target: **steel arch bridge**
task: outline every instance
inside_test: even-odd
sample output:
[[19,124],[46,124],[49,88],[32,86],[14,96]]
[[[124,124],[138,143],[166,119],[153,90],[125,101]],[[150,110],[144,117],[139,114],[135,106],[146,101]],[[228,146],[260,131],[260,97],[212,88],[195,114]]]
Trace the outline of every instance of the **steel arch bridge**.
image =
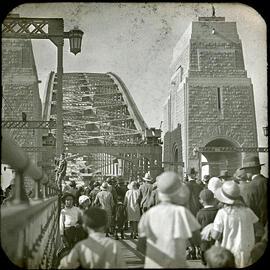
[[[74,176],[109,175],[122,176],[126,181],[133,177],[141,176],[149,170],[154,178],[161,172],[161,164],[162,152],[160,142],[161,131],[157,129],[149,128],[143,119],[129,91],[121,79],[115,73],[63,73],[63,111],[64,141],[65,151],[68,155],[69,160],[67,173],[70,177]],[[43,112],[43,121],[56,120],[56,109],[57,73],[51,72],[49,78],[46,93],[45,106]],[[48,159],[53,158],[53,151],[43,153],[43,158],[44,164],[49,164]],[[50,131],[53,135],[57,132],[53,126]]]

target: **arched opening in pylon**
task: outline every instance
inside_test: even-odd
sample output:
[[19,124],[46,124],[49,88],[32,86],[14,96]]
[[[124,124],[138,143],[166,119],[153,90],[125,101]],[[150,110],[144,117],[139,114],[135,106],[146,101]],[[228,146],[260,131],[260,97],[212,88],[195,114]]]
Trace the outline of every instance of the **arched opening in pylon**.
[[232,175],[234,174],[235,170],[241,166],[242,157],[241,152],[237,152],[232,149],[239,146],[237,143],[224,138],[217,138],[207,143],[204,147],[209,147],[219,149],[217,148],[223,147],[227,149],[229,148],[232,150],[229,152],[226,150],[219,150],[211,152],[206,151],[201,153],[202,176],[206,174],[210,174],[212,176],[219,176],[221,170],[228,170],[229,174]]

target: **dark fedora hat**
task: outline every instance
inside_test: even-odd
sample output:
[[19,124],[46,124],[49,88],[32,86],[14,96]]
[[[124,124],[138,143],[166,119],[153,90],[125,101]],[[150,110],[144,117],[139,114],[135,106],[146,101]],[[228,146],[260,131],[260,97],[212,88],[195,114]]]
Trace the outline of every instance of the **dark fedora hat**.
[[259,157],[257,156],[246,156],[248,157],[244,158],[243,162],[243,166],[240,168],[241,170],[246,168],[259,167],[263,165],[266,165],[264,164],[260,164]]
[[227,179],[232,177],[233,176],[229,175],[228,170],[222,170],[221,169],[220,174],[218,177],[220,178]]
[[66,197],[70,196],[74,199],[72,200],[75,200],[75,196],[71,193],[69,192],[65,192],[62,196],[62,198],[61,198],[64,203]]

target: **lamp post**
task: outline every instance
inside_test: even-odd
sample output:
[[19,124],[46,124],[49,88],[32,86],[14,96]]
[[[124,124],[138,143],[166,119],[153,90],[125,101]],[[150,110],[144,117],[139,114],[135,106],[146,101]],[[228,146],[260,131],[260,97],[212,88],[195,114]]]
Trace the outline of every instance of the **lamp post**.
[[57,113],[56,128],[56,155],[59,156],[63,151],[64,146],[63,139],[63,118],[62,114],[63,96],[62,88],[63,66],[63,51],[64,39],[67,38],[70,40],[70,51],[75,54],[75,55],[81,51],[81,46],[83,31],[76,28],[68,32],[64,32],[64,22],[62,18],[24,18],[14,14],[9,16],[3,21],[2,26],[2,38],[8,38],[35,39],[49,39],[56,45],[57,49],[57,108],[56,115]]

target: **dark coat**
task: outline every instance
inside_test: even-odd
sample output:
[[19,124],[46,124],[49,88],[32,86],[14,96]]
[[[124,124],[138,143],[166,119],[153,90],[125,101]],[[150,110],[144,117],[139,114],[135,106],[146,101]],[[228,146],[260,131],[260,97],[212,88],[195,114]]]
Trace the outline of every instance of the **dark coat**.
[[196,218],[200,224],[202,229],[206,226],[211,223],[213,223],[214,220],[218,210],[219,210],[217,206],[212,206],[208,208],[203,208],[199,210],[196,216]]
[[115,188],[117,195],[117,196],[121,197],[121,199],[123,202],[126,192],[128,189],[125,185],[121,185],[117,184],[115,187]]
[[190,191],[190,195],[188,205],[188,207],[194,216],[196,216],[197,212],[202,208],[202,206],[199,200],[199,195],[200,193],[203,189],[203,187],[197,183],[196,182],[195,180],[190,180],[187,184],[188,187]]
[[68,162],[64,159],[59,161],[58,162],[58,168],[57,173],[62,176],[62,177],[66,175],[67,163]]
[[94,202],[96,198],[96,195],[99,193],[100,189],[99,187],[96,187],[90,192],[89,197],[91,202],[91,206],[94,206]]
[[244,197],[246,203],[248,207],[252,209],[259,219],[259,221],[264,227],[267,221],[267,185],[268,179],[263,176],[262,174],[258,175],[252,180],[248,186],[249,187],[245,189],[246,193]]
[[150,207],[157,205],[159,203],[158,192],[157,188],[153,190],[151,196],[150,203]]
[[115,221],[115,225],[120,228],[121,226],[122,228],[127,220],[127,213],[125,205],[121,202],[118,202],[116,206]]
[[[215,217],[219,209],[217,206],[213,206],[208,208],[203,208],[199,210],[196,216],[196,218],[200,224],[202,229],[209,224],[214,222]],[[202,253],[202,260],[205,264],[205,261],[204,252],[212,246],[215,242],[215,240],[208,241],[204,240],[202,240],[200,246]]]
[[143,209],[143,212],[150,208],[151,204],[151,199],[153,188],[152,184],[147,182],[144,182],[139,188],[140,195],[139,196],[139,200],[141,209]]

